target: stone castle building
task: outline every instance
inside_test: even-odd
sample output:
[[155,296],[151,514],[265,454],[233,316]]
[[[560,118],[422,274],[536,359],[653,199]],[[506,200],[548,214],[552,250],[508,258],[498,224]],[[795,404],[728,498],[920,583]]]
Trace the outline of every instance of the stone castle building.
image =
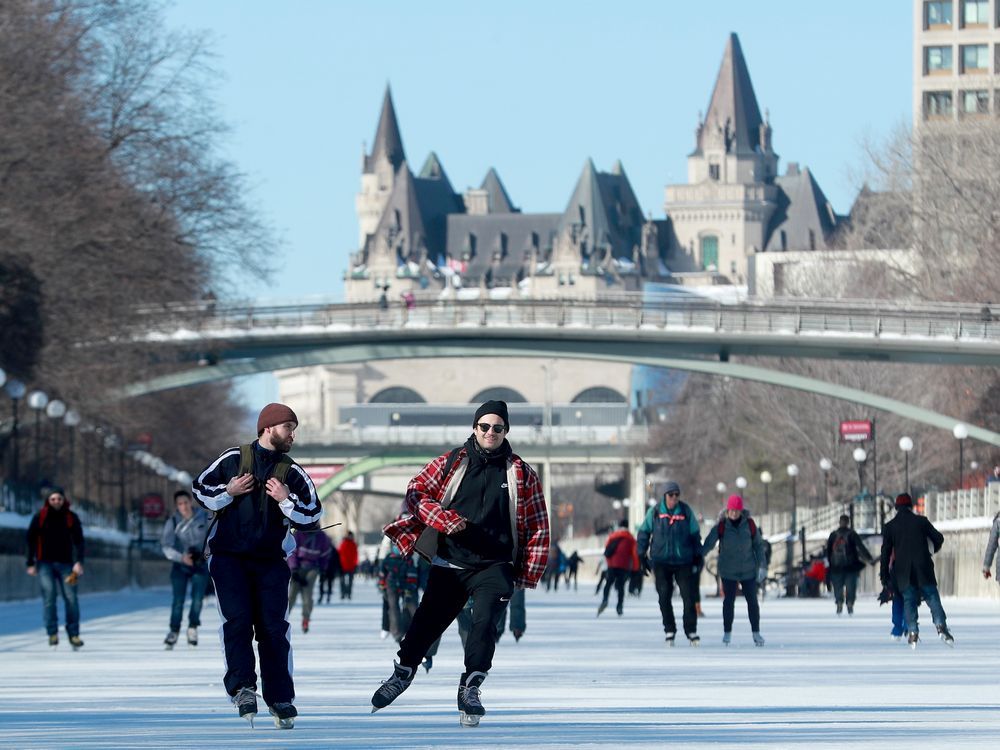
[[[384,294],[397,306],[400,294],[413,290],[421,304],[442,297],[594,298],[610,292],[641,291],[647,283],[747,285],[751,274],[748,261],[756,254],[828,249],[839,220],[810,171],[792,164],[780,175],[769,120],[761,114],[738,37],[730,35],[705,117],[699,115],[693,151],[688,156],[688,184],[667,186],[663,219],[645,215],[620,162],[603,172],[588,158],[563,209],[545,213],[521,212],[494,167],[488,169],[479,187],[456,193],[438,156],[432,151],[415,173],[407,157],[390,90],[386,89],[371,151],[363,155],[357,206],[359,246],[345,273],[345,294],[348,302],[374,302]],[[437,360],[428,363],[376,362],[361,366],[320,366],[277,373],[282,399],[296,404],[306,438],[322,439],[322,434],[345,422],[340,410],[353,405],[375,403],[469,403],[501,388],[514,389],[511,400],[547,404],[623,403],[635,408],[645,406],[629,365],[580,366],[576,362],[508,360],[483,369],[475,360]]]

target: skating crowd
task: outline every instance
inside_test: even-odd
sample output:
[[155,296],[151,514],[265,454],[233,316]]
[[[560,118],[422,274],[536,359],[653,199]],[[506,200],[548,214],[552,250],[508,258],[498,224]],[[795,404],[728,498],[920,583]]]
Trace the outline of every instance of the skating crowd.
[[[372,696],[372,713],[387,707],[410,687],[421,665],[429,673],[443,633],[457,618],[466,666],[458,680],[457,705],[463,726],[476,726],[485,712],[480,693],[506,625],[517,642],[526,632],[525,590],[543,583],[546,591],[558,592],[560,580],[575,590],[584,558],[577,549],[568,556],[549,537],[548,514],[539,476],[510,446],[508,405],[490,400],[475,410],[469,440],[426,464],[409,483],[400,515],[386,527],[375,561],[361,556],[352,530],[346,530],[336,548],[320,522],[323,507],[307,471],[289,458],[299,420],[288,406],[270,403],[259,413],[256,441],[224,450],[193,482],[192,492],[178,491],[160,539],[163,554],[171,563],[172,602],[165,646],[171,650],[179,641],[188,599],[186,641],[197,647],[203,598],[213,587],[221,619],[220,633],[225,657],[224,685],[240,716],[253,721],[258,712],[256,639],[263,699],[278,728],[292,728],[297,713],[291,666],[291,613],[301,598],[301,632],[308,633],[316,604],[330,604],[338,580],[340,600],[351,600],[356,575],[375,582],[382,597],[381,635],[399,645],[392,671]],[[739,495],[730,495],[721,514],[708,525],[683,499],[680,484],[669,480],[633,535],[626,518],[608,535],[598,566],[598,618],[610,606],[613,589],[617,616],[625,615],[626,593],[640,596],[645,578],[653,579],[667,647],[674,647],[679,629],[672,604],[675,587],[681,596],[681,631],[691,646],[699,646],[700,579],[708,568],[722,598],[722,644],[732,644],[737,595],[744,599],[753,644],[763,648],[760,601],[769,583],[770,545]],[[860,574],[867,565],[879,565],[880,603],[891,603],[891,637],[915,648],[920,641],[918,604],[925,602],[940,640],[954,644],[939,594],[932,556],[945,541],[926,517],[913,512],[913,499],[904,492],[895,498],[896,515],[883,525],[881,554],[875,558],[844,514],[824,545],[783,587],[803,595],[818,595],[824,584],[832,591],[836,616],[853,615]],[[74,650],[82,647],[77,581],[84,573],[84,537],[81,522],[62,488],[50,488],[27,533],[27,573],[39,578],[48,644],[58,646],[57,594],[64,598],[66,635]],[[1000,580],[1000,513],[988,538],[982,574]]]

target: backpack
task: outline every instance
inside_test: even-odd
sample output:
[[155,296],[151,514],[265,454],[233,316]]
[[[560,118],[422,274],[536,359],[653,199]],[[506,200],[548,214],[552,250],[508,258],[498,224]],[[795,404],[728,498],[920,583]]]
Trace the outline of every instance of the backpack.
[[[239,446],[240,452],[240,462],[237,476],[253,472],[253,451],[252,444],[242,444]],[[293,461],[286,454],[282,454],[272,472],[271,476],[284,483]],[[215,512],[202,549],[203,556],[208,556],[209,543],[213,535],[213,531],[223,514],[231,508],[232,503]]]
[[851,553],[849,535],[837,534],[831,546],[830,559],[830,567],[841,568],[849,567],[854,561]]

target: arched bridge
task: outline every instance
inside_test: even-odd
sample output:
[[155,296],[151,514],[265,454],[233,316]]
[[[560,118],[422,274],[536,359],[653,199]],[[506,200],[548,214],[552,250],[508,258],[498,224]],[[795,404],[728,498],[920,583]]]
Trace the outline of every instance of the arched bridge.
[[[312,365],[353,363],[385,359],[485,356],[537,356],[623,362],[724,375],[805,390],[866,405],[949,430],[957,419],[862,391],[773,370],[728,362],[731,356],[823,358],[892,362],[1000,366],[1000,325],[982,305],[874,303],[864,301],[788,300],[726,304],[667,296],[652,297],[635,294],[591,300],[437,300],[420,302],[416,308],[381,309],[375,304],[320,304],[276,306],[187,306],[141,311],[135,316],[132,337],[175,350],[177,359],[191,362],[191,368],[127,387],[118,395],[131,396],[237,376]],[[969,436],[1000,446],[1000,434],[973,426]]]

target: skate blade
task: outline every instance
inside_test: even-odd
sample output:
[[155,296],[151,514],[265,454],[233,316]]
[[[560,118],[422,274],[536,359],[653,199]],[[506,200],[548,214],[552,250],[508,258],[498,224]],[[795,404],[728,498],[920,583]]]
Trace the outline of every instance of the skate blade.
[[666,643],[667,647],[672,648],[676,645],[675,644],[674,640],[667,640]]
[[690,646],[693,647],[699,647],[700,645],[700,641],[690,641]]
[[382,709],[373,705],[370,713],[373,714]]
[[285,719],[282,719],[278,717],[274,717],[274,721],[276,728],[284,730],[294,728],[294,718],[290,717]]
[[479,727],[481,716],[477,715],[468,714],[464,712],[460,712],[460,725],[464,727]]
[[255,728],[254,727],[254,719],[257,714],[246,714],[241,718],[245,718],[248,722],[251,729]]

